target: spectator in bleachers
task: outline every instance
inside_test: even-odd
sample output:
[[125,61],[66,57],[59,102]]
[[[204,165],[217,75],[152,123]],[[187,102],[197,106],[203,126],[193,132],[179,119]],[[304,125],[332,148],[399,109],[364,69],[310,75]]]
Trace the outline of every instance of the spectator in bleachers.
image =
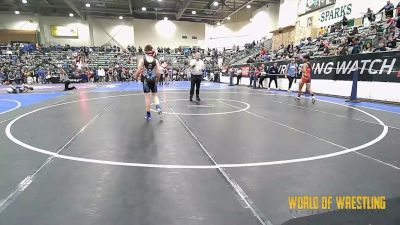
[[400,0],[396,7],[396,16],[399,17],[400,17]]
[[396,25],[395,34],[397,34],[397,38],[400,38],[400,16],[399,16],[396,21]]
[[377,29],[376,26],[373,25],[371,26],[370,27],[367,34],[369,35],[373,35],[377,33]]
[[358,27],[356,26],[354,26],[352,32],[351,30],[350,36],[354,36],[358,34],[359,34]]
[[374,49],[379,48],[379,43],[381,42],[385,43],[382,45],[386,46],[386,40],[383,36],[379,36],[373,40],[372,41],[372,46]]
[[271,55],[270,57],[269,53],[266,53],[266,54],[262,56],[262,61],[265,62],[271,61]]
[[397,47],[397,43],[393,36],[391,34],[388,38],[388,41],[386,45],[389,51],[390,50],[395,49]]
[[344,28],[348,26],[348,20],[346,16],[344,15],[341,22],[342,26],[342,28]]
[[260,51],[260,57],[262,57],[267,54],[267,50],[265,48],[261,48]]
[[388,18],[393,17],[393,15],[394,5],[389,1],[391,0],[388,0],[387,3],[379,12],[382,12],[384,9],[385,13],[385,16]]
[[337,50],[337,55],[347,55],[348,53],[348,42],[347,42],[343,39],[342,38],[341,43]]
[[327,55],[326,56],[330,54],[330,44],[328,40],[326,40],[322,43],[324,43],[323,55]]
[[287,52],[292,53],[294,52],[294,45],[292,41],[287,47]]
[[320,42],[318,48],[318,52],[322,52],[323,51],[325,47],[324,42]]
[[353,54],[358,54],[362,52],[362,47],[361,49],[362,44],[360,42],[359,38],[355,38],[353,41],[352,55]]
[[245,62],[248,63],[254,63],[255,61],[253,57],[249,57],[247,61]]
[[324,35],[326,31],[325,31],[324,27],[320,27],[318,34],[318,36],[323,36]]
[[378,48],[377,48],[372,52],[383,52],[388,50],[386,46],[385,45],[385,41],[384,39],[380,39],[378,46]]
[[382,36],[386,38],[386,39],[390,36],[391,36],[395,35],[396,31],[395,33],[395,27],[390,27],[386,28],[386,29],[383,35],[380,36]]
[[373,52],[372,44],[369,42],[365,44],[363,49],[362,52],[363,53],[369,53]]
[[332,33],[336,32],[336,27],[333,25],[329,27],[329,32]]
[[396,21],[393,17],[389,17],[391,18],[388,18],[385,25],[387,29],[393,27],[397,26],[396,25]]

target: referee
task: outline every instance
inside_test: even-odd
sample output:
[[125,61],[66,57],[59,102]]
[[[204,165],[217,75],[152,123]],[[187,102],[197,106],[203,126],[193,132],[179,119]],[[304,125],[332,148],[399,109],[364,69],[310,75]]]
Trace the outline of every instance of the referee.
[[200,59],[201,55],[199,52],[196,52],[195,55],[195,59],[193,59],[190,61],[191,73],[191,82],[190,97],[190,101],[193,101],[193,97],[195,85],[196,87],[196,100],[199,101],[200,101],[199,93],[200,89],[200,85],[203,77],[203,72],[205,68],[205,64],[204,64],[203,60]]

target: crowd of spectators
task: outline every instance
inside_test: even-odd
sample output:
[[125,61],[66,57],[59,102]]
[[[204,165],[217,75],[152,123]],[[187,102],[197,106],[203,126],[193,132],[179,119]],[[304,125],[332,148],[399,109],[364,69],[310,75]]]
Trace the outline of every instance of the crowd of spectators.
[[[53,83],[62,82],[60,74],[67,74],[71,81],[76,82],[86,82],[90,81],[97,82],[121,82],[134,80],[137,59],[138,55],[143,55],[143,50],[141,47],[129,46],[125,49],[115,46],[87,47],[72,47],[68,45],[63,46],[59,45],[35,45],[27,43],[8,43],[4,44],[0,44],[0,84],[20,83]],[[165,72],[170,71],[170,76],[174,80],[184,80],[190,78],[190,73],[188,69],[188,62],[191,55],[196,52],[200,52],[204,55],[207,66],[206,74],[209,74],[218,67],[218,60],[223,57],[225,50],[209,49],[201,49],[197,47],[188,48],[182,47],[172,49],[168,47],[156,47],[157,57],[163,65]]]
[[[400,50],[400,2],[396,7],[389,1],[377,14],[368,8],[363,18],[368,20],[368,25],[348,27],[349,20],[344,16],[340,22],[341,26],[320,27],[317,38],[302,38],[297,44],[291,43],[286,46],[282,45],[277,50],[272,50],[262,41],[254,41],[241,47],[235,45],[230,49],[202,49],[198,47],[181,47],[177,48],[157,47],[158,57],[165,67],[166,71],[171,71],[176,80],[186,79],[189,77],[188,64],[189,59],[194,52],[201,52],[208,67],[206,72],[209,74],[221,68],[225,65],[230,65],[239,60],[249,56],[246,63],[265,62],[280,60],[301,59],[304,55],[319,56],[326,56],[345,55]],[[93,81],[108,82],[133,80],[136,66],[137,56],[143,54],[142,47],[129,46],[125,49],[110,45],[95,47],[76,47],[56,45],[35,45],[27,43],[9,43],[0,45],[0,83],[39,83],[59,82],[60,73],[65,73],[73,80],[81,82]],[[385,15],[377,21],[381,13]]]
[[[387,51],[400,51],[400,3],[395,7],[389,0],[386,5],[376,15],[369,7],[363,18],[368,20],[369,24],[366,26],[358,26],[348,27],[349,20],[344,16],[339,24],[333,25],[329,27],[321,27],[316,38],[309,37],[301,39],[296,45],[293,42],[286,46],[282,45],[277,50],[271,50],[264,47],[261,47],[258,53],[250,56],[246,63],[275,61],[276,60],[287,60],[292,58],[301,59],[304,55],[317,56],[329,56],[346,55]],[[381,12],[385,14],[381,16],[381,21],[377,21],[377,15]]]
[[[95,47],[76,47],[68,45],[56,45],[21,43],[10,43],[0,44],[0,84],[17,83],[49,83],[62,82],[60,74],[66,74],[72,82],[105,82],[126,81],[133,80],[135,72],[137,59],[138,55],[143,55],[143,48],[140,46],[127,46],[127,48],[122,48],[118,46],[107,45]],[[254,41],[243,46],[234,46],[230,49],[223,48],[210,48],[202,49],[198,47],[183,47],[173,48],[160,46],[154,49],[157,54],[157,57],[164,67],[166,74],[169,70],[174,80],[184,80],[190,78],[190,73],[188,69],[188,63],[192,55],[196,52],[200,52],[207,66],[206,75],[219,74],[223,65],[232,64],[239,59],[243,58],[261,48],[263,44],[262,41]]]

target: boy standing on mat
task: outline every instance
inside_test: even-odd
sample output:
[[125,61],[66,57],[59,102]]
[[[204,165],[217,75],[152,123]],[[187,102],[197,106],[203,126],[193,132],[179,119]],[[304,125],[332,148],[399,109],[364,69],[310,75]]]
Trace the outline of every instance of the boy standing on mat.
[[312,98],[312,102],[315,103],[316,99],[312,90],[311,89],[311,80],[312,68],[310,62],[310,56],[306,55],[304,57],[303,56],[304,62],[302,66],[302,75],[301,80],[299,86],[298,95],[296,99],[298,101],[300,100],[302,89],[305,83],[306,87],[306,91],[307,91],[311,94]]
[[160,117],[162,114],[159,99],[157,95],[157,80],[160,79],[161,72],[161,68],[158,60],[154,58],[155,53],[151,45],[146,45],[144,49],[145,55],[139,62],[136,73],[136,81],[139,77],[143,76],[143,90],[145,94],[145,104],[146,114],[145,119],[149,121],[151,118],[150,108],[151,102],[151,98],[153,95],[157,110]]

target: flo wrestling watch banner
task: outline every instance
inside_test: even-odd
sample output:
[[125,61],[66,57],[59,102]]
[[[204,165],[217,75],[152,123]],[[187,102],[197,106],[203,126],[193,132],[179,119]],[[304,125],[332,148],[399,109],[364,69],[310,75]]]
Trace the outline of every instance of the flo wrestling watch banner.
[[[391,82],[400,82],[400,51],[395,52],[385,52],[362,54],[341,56],[329,57],[319,57],[311,58],[312,69],[312,79],[343,80],[352,80],[352,73],[359,70],[359,81],[366,81]],[[276,61],[278,65],[280,74],[285,74],[286,68],[289,63],[286,59],[282,61]],[[267,62],[263,64],[267,68],[271,67],[275,62]],[[244,71],[249,65],[247,64],[245,65],[237,65]],[[301,71],[302,62],[298,60],[299,71]],[[255,63],[256,66],[262,63]],[[242,74],[243,76],[247,76],[247,74]]]

